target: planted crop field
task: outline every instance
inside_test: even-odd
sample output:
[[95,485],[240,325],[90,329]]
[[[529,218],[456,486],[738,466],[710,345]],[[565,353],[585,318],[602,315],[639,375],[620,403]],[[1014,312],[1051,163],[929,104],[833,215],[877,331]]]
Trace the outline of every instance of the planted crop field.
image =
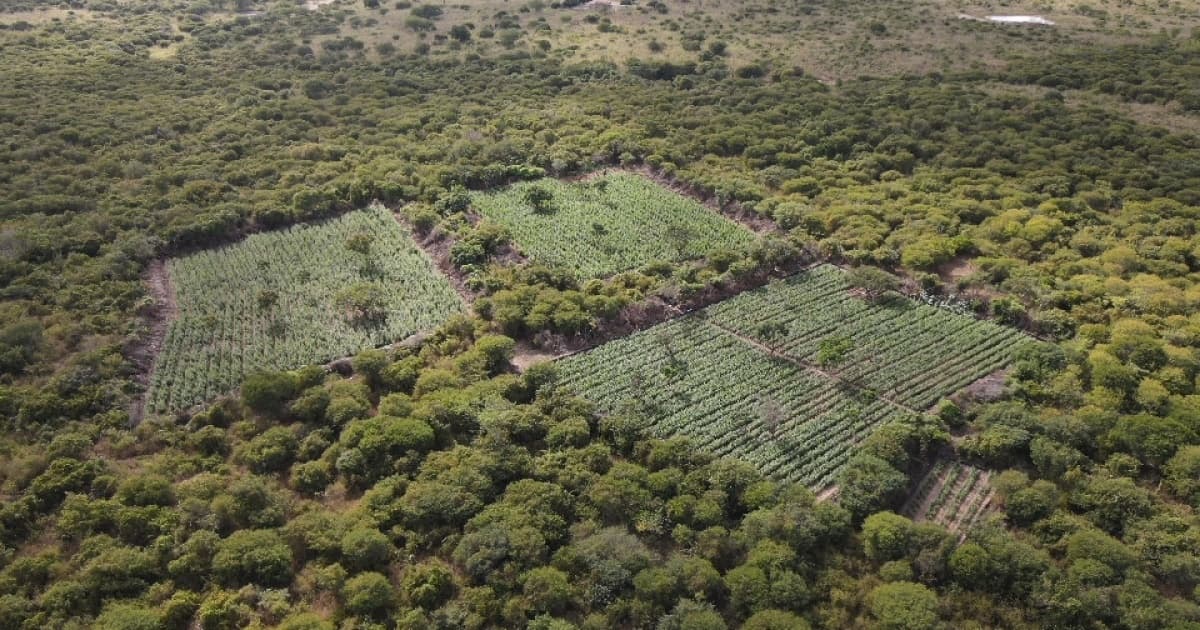
[[395,341],[436,326],[464,307],[462,300],[404,228],[384,208],[372,207],[321,224],[253,235],[236,244],[171,260],[167,266],[175,289],[178,315],[170,324],[153,373],[147,397],[147,410],[160,413],[184,408],[232,390],[246,374],[259,370],[286,369],[322,362]]
[[992,508],[993,491],[990,486],[991,472],[961,463],[939,459],[923,478],[901,512],[915,520],[935,522],[945,526],[952,531],[963,532],[976,522]]
[[609,412],[640,411],[652,419],[651,431],[661,436],[688,435],[701,447],[716,454],[742,458],[779,478],[821,488],[832,483],[854,444],[878,426],[904,412],[880,398],[862,397],[788,360],[773,357],[741,339],[693,316],[658,326],[560,361],[560,374],[568,388],[608,406]]
[[[909,302],[895,306],[872,305],[851,294],[839,268],[822,266],[696,312],[559,361],[563,385],[599,403],[607,413],[635,412],[647,418],[650,432],[660,436],[687,435],[712,453],[748,460],[776,478],[820,488],[830,486],[858,443],[879,426],[902,415],[920,412],[938,399],[1003,366],[1028,338],[1015,331],[929,306]],[[823,339],[847,339],[843,359],[835,366],[817,364]]]
[[901,404],[920,410],[928,409],[941,398],[1001,368],[1010,361],[1017,348],[1033,341],[1017,330],[904,299],[877,306],[851,293],[843,272],[834,266],[822,265],[806,272],[739,295],[708,309],[709,321],[749,337],[781,353],[813,364],[819,360],[823,343],[832,338],[846,341],[847,350],[841,359],[827,369],[841,379],[870,389]]
[[700,258],[715,250],[739,248],[754,241],[755,235],[743,226],[706,208],[694,200],[666,189],[640,175],[620,173],[572,183],[549,178],[533,182],[518,183],[499,191],[473,194],[474,207],[485,217],[503,225],[510,231],[520,251],[531,260],[572,270],[581,278],[603,277],[630,270],[655,261],[674,261]]

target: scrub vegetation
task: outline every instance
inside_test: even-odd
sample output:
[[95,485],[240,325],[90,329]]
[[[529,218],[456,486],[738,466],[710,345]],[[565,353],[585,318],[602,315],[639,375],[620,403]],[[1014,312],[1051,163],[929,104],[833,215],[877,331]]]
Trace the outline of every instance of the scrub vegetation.
[[[546,0],[10,0],[0,9],[0,629],[1188,628],[1200,623],[1200,19],[1191,2],[810,2],[637,0],[632,4]],[[481,209],[516,190],[529,213],[508,224]],[[996,24],[956,16],[1041,15],[1055,25]],[[607,170],[638,195],[584,191]],[[562,258],[547,257],[569,239],[521,230],[542,220],[573,240]],[[670,209],[656,222],[638,199]]]

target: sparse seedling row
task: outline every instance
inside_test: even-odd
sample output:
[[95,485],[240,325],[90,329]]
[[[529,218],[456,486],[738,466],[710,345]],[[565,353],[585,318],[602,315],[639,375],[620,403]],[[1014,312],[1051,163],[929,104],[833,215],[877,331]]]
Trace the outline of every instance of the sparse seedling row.
[[[915,519],[939,523],[955,531],[964,531],[980,518],[984,512],[990,496],[990,473],[981,469],[952,461],[940,460],[923,479],[909,504],[907,515]],[[929,497],[934,487],[939,489],[931,502]]]
[[962,466],[955,465],[951,467],[948,472],[942,480],[942,485],[937,496],[926,511],[924,516],[930,520],[936,520],[937,516],[941,513],[943,506],[946,504],[958,483],[964,471]]
[[947,464],[946,460],[939,459],[921,480],[915,490],[910,494],[905,512],[906,516],[913,517],[919,508],[928,500],[931,493],[937,485],[937,481],[942,473],[946,468]]

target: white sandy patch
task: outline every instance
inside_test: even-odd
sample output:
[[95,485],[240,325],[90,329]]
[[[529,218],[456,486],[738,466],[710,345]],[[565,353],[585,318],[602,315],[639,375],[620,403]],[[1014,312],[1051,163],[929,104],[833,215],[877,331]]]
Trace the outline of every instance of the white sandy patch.
[[1055,22],[1041,16],[1033,15],[990,15],[982,18],[966,14],[959,14],[956,16],[961,19],[984,22],[989,22],[1007,24],[1026,24],[1049,25],[1055,25]]
[[1050,25],[1054,25],[1056,23],[1041,16],[1029,15],[994,15],[986,17],[989,21],[1003,23],[1020,23]]

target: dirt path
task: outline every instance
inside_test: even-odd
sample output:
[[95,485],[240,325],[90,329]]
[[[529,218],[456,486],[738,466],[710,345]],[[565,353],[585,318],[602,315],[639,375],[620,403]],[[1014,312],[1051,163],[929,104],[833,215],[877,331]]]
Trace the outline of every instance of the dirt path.
[[924,413],[884,395],[842,378],[817,366],[799,358],[777,350],[751,337],[716,323],[705,320],[704,323],[724,332],[766,353],[770,356],[781,358],[827,380],[833,381],[848,388],[864,393],[868,393],[893,406],[917,415],[922,415]]
[[476,294],[467,287],[465,283],[466,277],[458,267],[454,265],[450,258],[450,250],[454,243],[453,239],[435,228],[422,237],[410,222],[399,211],[391,211],[393,218],[407,231],[412,235],[413,240],[426,254],[434,263],[443,276],[448,278],[452,286],[468,307],[473,304]]
[[178,316],[178,305],[165,260],[159,259],[150,263],[145,278],[148,293],[153,303],[142,317],[142,323],[146,328],[145,335],[128,350],[128,358],[136,366],[138,374],[133,378],[144,390],[132,403],[130,410],[130,423],[135,426],[141,421],[145,413],[145,402],[146,390],[152,378],[158,355],[162,348],[170,322]]
[[816,496],[818,500],[823,501],[833,500],[839,495],[840,489],[838,486],[834,485],[826,488],[818,492]]

